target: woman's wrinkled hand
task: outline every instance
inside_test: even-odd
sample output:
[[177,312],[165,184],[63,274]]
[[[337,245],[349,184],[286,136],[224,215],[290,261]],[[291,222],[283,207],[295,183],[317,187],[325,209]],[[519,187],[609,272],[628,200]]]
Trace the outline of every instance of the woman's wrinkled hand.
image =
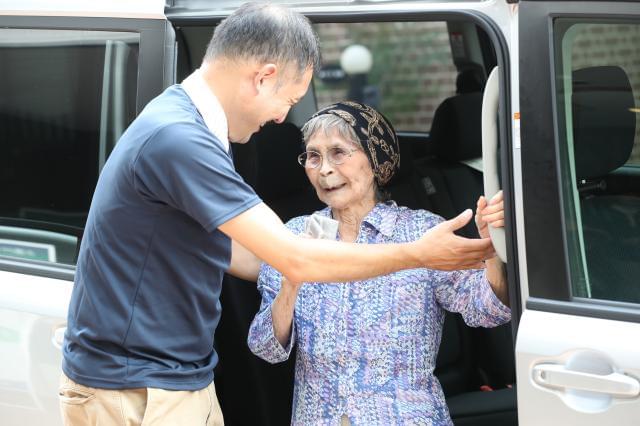
[[495,228],[504,227],[504,211],[503,192],[499,190],[488,202],[484,196],[480,196],[477,202],[475,221],[479,234],[483,238],[490,238],[488,226]]

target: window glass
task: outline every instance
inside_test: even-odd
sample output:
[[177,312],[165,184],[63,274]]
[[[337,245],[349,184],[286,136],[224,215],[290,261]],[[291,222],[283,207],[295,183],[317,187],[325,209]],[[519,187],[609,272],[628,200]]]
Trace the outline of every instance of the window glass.
[[446,22],[370,22],[366,23],[339,23],[319,24],[315,25],[321,44],[323,65],[318,77],[314,79],[314,88],[319,108],[341,100],[349,99],[364,102],[376,107],[388,117],[397,130],[425,132],[429,131],[435,110],[444,99],[455,94],[457,70],[453,60]]
[[[635,100],[635,106],[639,106],[640,92],[640,38],[640,25],[634,24],[604,24],[600,23],[586,24],[574,24],[569,35],[572,39],[570,52],[572,69],[578,69],[597,66],[618,66],[624,71],[630,83]],[[633,148],[631,153],[626,164],[640,166],[640,126],[636,125]],[[635,109],[636,117],[640,111]]]
[[0,256],[74,264],[78,245],[99,172],[120,135],[135,116],[139,43],[139,33],[64,30],[0,29],[0,175]]
[[640,166],[640,130],[638,124],[640,113],[640,24],[618,22],[579,22],[575,20],[560,19],[555,22],[556,76],[563,198],[574,296],[628,302],[640,303]]

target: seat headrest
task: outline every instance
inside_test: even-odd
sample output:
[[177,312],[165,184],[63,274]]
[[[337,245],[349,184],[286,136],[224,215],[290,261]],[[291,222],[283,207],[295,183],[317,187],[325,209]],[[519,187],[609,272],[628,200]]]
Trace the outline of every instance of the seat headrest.
[[481,126],[482,92],[461,94],[448,98],[439,105],[434,115],[430,133],[430,139],[438,157],[452,161],[461,161],[481,157],[482,153]]
[[485,74],[481,67],[474,67],[470,68],[463,69],[457,76],[456,81],[456,93],[459,94],[481,92],[483,91],[486,80]]
[[629,80],[624,70],[616,66],[595,66],[573,71],[573,93],[572,97],[574,148],[577,178],[582,179],[601,177],[623,165],[628,160],[634,143],[636,120],[636,114],[630,109],[634,107],[633,94]]
[[413,172],[413,164],[415,157],[414,146],[418,143],[410,139],[405,139],[399,136],[398,142],[400,161],[399,167],[387,186],[392,186],[404,181],[412,176]]
[[267,124],[257,133],[252,136],[252,142],[256,143],[257,157],[256,163],[257,173],[255,191],[265,200],[272,200],[287,196],[304,189],[310,185],[303,168],[297,163],[297,157],[302,151],[302,135],[298,127],[291,123],[286,122],[281,124]]

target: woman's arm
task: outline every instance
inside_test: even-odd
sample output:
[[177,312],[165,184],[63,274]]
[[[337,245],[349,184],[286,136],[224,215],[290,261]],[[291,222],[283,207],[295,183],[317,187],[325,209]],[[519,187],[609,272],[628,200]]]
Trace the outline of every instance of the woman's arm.
[[[503,302],[508,301],[508,294],[506,277],[500,260],[495,256],[486,262],[483,269],[469,270],[446,271],[426,270],[425,280],[433,282],[435,286],[435,295],[438,302],[445,310],[460,313],[464,319],[465,323],[473,327],[494,327],[510,320],[511,316],[510,308]],[[488,223],[502,226],[498,221],[504,219],[500,204],[485,211],[487,204],[483,196],[478,201],[478,207],[476,211],[476,224],[481,236],[488,238]],[[501,199],[501,193],[494,202],[499,203]],[[496,216],[486,217],[492,214]]]
[[498,298],[505,306],[509,307],[508,287],[504,270],[504,266],[500,259],[495,257],[486,261],[486,276],[491,286],[493,291]]
[[[504,227],[504,213],[503,192],[499,191],[488,203],[484,196],[480,196],[477,203],[476,214],[475,219],[479,234],[482,238],[486,238],[490,237],[488,227],[491,226],[495,228]],[[499,299],[505,306],[509,306],[508,287],[504,270],[504,266],[499,258],[496,256],[485,261],[486,267],[486,276],[494,292]]]
[[243,246],[234,240],[232,240],[232,254],[229,268],[228,268],[227,273],[244,280],[255,282],[257,281],[261,263],[261,260]]
[[292,329],[295,305],[298,293],[302,283],[292,283],[283,277],[281,284],[280,290],[273,303],[271,308],[271,312],[273,325],[273,330],[276,338],[281,345],[285,348],[290,340]]
[[[262,297],[261,305],[250,326],[247,342],[252,353],[272,364],[285,361],[289,358],[295,339],[295,328],[293,324],[293,307],[295,303],[295,298],[289,291],[291,286],[287,283],[281,286],[282,275],[269,265],[263,265],[258,278],[258,289]],[[280,339],[276,335],[276,327],[280,330]],[[291,310],[287,321],[287,309]],[[276,299],[280,299],[276,306]]]

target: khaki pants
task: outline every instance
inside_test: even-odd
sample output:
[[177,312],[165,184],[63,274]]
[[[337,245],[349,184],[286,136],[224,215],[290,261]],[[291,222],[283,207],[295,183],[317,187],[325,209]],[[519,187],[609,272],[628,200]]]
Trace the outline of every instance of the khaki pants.
[[128,426],[139,425],[143,426],[152,425],[191,425],[224,426],[224,421],[213,383],[206,388],[198,391],[170,391],[152,388],[145,388],[118,390],[98,389],[77,384],[62,373],[60,382],[59,393],[61,411],[64,424],[68,426],[108,426],[115,425]]

